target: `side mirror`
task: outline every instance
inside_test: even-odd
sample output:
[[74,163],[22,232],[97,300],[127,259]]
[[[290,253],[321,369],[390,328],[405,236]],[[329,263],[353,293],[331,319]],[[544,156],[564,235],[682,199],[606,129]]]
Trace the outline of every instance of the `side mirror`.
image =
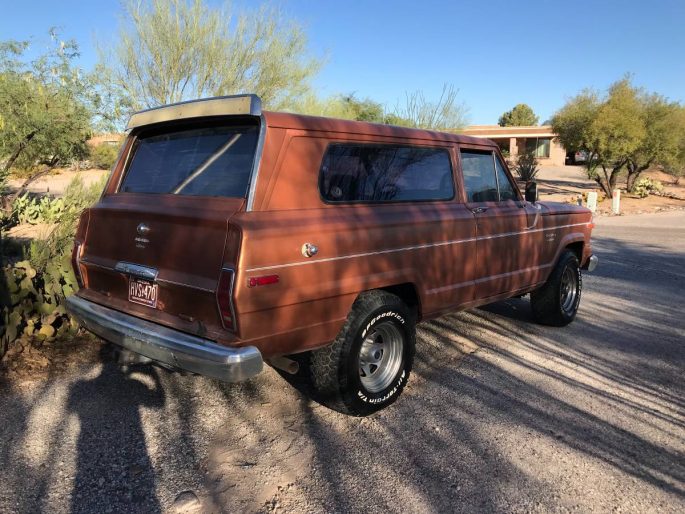
[[537,202],[538,198],[538,194],[537,183],[533,181],[526,183],[525,190],[525,200],[531,203]]

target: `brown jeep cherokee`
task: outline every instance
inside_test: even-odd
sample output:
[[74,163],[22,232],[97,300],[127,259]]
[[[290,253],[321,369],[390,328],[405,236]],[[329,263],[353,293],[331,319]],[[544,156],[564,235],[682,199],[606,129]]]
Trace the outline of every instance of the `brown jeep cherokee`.
[[574,320],[581,296],[581,268],[593,269],[597,262],[591,251],[590,234],[593,227],[590,210],[572,205],[537,202],[534,183],[523,199],[495,144],[487,140],[439,132],[263,111],[258,96],[247,95],[207,99],[160,107],[134,114],[128,125],[129,134],[99,203],[82,214],[73,252],[73,263],[80,285],[79,293],[67,300],[68,310],[83,326],[138,358],[228,381],[242,381],[260,372],[264,360],[276,367],[305,374],[322,402],[355,415],[366,415],[395,401],[408,380],[414,352],[416,322],[529,292],[535,318],[543,323],[562,326]]

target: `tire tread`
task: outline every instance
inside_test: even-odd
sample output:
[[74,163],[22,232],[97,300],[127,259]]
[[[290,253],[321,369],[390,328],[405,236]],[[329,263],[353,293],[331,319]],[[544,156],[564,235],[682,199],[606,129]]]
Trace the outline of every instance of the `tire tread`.
[[[309,368],[310,381],[318,400],[322,403],[335,410],[346,414],[358,416],[368,414],[357,409],[349,397],[345,395],[348,385],[347,377],[341,364],[348,354],[353,343],[355,336],[367,314],[377,308],[396,306],[405,310],[409,310],[398,296],[383,290],[371,290],[360,294],[354,303],[342,327],[333,343],[327,346],[311,352]],[[406,369],[408,378],[411,366],[411,358]],[[413,357],[414,340],[409,342]],[[409,317],[408,322],[414,321]]]

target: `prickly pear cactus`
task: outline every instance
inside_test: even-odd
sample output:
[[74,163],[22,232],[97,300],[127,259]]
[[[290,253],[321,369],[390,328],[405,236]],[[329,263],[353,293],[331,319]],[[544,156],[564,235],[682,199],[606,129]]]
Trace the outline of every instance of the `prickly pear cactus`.
[[48,196],[37,199],[29,196],[27,192],[15,199],[12,206],[12,214],[17,223],[23,223],[33,224],[42,223],[58,223],[62,218],[70,209],[63,198],[52,198]]
[[0,359],[11,344],[19,340],[32,338],[41,341],[50,341],[59,336],[76,333],[78,326],[66,313],[63,300],[78,288],[69,260],[70,256],[66,255],[59,260],[51,262],[43,273],[38,273],[27,260],[3,268],[7,289],[2,310],[3,326],[0,330]]

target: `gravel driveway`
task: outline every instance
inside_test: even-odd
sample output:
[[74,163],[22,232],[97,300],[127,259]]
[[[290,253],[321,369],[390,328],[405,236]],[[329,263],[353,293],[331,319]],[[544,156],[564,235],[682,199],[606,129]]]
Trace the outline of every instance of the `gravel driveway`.
[[685,316],[683,310],[685,279],[685,212],[662,214],[599,219],[595,245],[601,263],[596,273],[586,275],[579,319],[564,330],[533,325],[527,299],[517,299],[446,317],[420,325],[416,370],[400,402],[371,419],[348,418],[313,403],[270,368],[250,382],[233,386],[151,368],[119,369],[107,358],[83,367],[80,373],[59,374],[43,381],[0,383],[0,512],[253,512],[258,511],[311,512],[582,511],[685,512]]

